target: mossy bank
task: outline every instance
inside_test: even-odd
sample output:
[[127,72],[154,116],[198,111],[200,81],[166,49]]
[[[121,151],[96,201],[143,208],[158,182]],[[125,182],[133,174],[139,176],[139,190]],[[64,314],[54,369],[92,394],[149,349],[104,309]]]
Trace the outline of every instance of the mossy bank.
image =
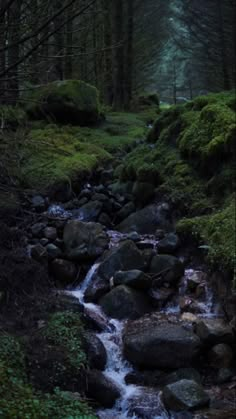
[[173,106],[160,114],[148,136],[146,143],[138,147],[127,156],[125,161],[118,170],[121,182],[133,180],[152,182],[155,186],[158,196],[165,197],[171,202],[177,216],[181,220],[177,225],[177,230],[186,236],[187,233],[198,239],[200,245],[204,245],[211,263],[223,269],[233,270],[235,259],[235,200],[233,195],[235,186],[235,134],[236,130],[235,117],[235,94],[225,92],[218,94],[211,94],[207,96],[199,97],[185,105]]

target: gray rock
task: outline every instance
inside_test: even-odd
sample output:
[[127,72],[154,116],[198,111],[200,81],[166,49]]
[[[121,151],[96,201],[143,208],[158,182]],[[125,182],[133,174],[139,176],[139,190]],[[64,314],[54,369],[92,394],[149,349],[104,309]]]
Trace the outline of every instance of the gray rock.
[[220,343],[231,343],[235,341],[234,333],[230,325],[226,324],[223,320],[219,319],[204,319],[196,323],[195,328],[195,332],[204,343],[208,344],[212,344],[212,345]]
[[183,379],[192,380],[200,384],[201,384],[201,377],[197,370],[193,368],[181,368],[169,374],[165,377],[165,384],[169,384],[174,383]]
[[141,393],[140,391],[135,394],[128,399],[129,413],[131,417],[135,417],[147,419],[156,418],[165,418],[169,416],[161,401],[159,393],[156,389],[148,388],[142,388]]
[[170,233],[163,238],[163,239],[158,242],[157,247],[159,253],[170,254],[174,254],[178,248],[180,244],[180,242],[179,238],[176,234],[172,233]]
[[125,319],[135,319],[141,316],[150,311],[150,307],[149,302],[146,296],[142,293],[132,289],[124,285],[119,286],[114,288],[110,292],[100,299],[99,303],[106,315],[120,320]]
[[112,223],[110,218],[109,215],[103,212],[104,213],[101,213],[98,219],[98,222],[103,225],[109,228],[112,226]]
[[38,213],[39,212],[44,211],[46,209],[46,205],[45,200],[41,195],[35,195],[37,196],[33,196],[31,200],[32,205]]
[[218,384],[222,384],[231,381],[232,378],[235,377],[236,373],[236,370],[232,368],[220,368],[217,375],[216,381]]
[[161,277],[156,282],[156,286],[160,286],[164,283],[166,283],[176,285],[180,279],[184,274],[184,266],[182,262],[180,260],[173,256],[169,255],[157,255],[152,259],[150,267],[150,272],[159,276]]
[[107,357],[106,350],[102,342],[96,334],[92,332],[85,332],[83,335],[83,344],[87,357],[88,363],[90,368],[94,368],[98,370],[104,370],[107,361]]
[[84,222],[97,221],[98,218],[102,210],[103,206],[102,202],[98,201],[91,201],[81,207],[77,210],[74,210],[72,211],[73,215],[77,217]]
[[113,279],[114,285],[126,285],[132,288],[139,290],[146,290],[150,288],[152,283],[152,281],[150,277],[141,271],[136,269],[128,271],[120,271],[116,272]]
[[226,344],[218,344],[211,348],[211,349],[208,354],[209,363],[212,367],[219,368],[228,368],[233,365],[232,364],[233,360],[234,357],[233,352],[230,346]]
[[43,237],[43,232],[46,227],[46,223],[45,223],[39,222],[41,223],[37,223],[32,226],[31,229],[32,234],[34,237],[41,238]]
[[46,227],[44,230],[43,234],[45,238],[46,238],[51,241],[52,241],[56,240],[57,236],[57,229],[54,227]]
[[96,401],[102,406],[107,408],[111,408],[114,404],[116,400],[121,396],[120,391],[114,382],[110,379],[105,376],[101,371],[95,370],[90,370],[87,374],[87,389],[86,393],[88,397]]
[[153,288],[150,289],[149,294],[151,301],[152,305],[160,310],[164,308],[169,301],[174,297],[176,293],[175,289],[171,288],[166,288],[162,287],[157,289]]
[[136,208],[133,202],[129,202],[123,206],[123,208],[118,211],[116,215],[118,221],[123,220],[129,216],[131,214],[135,212]]
[[165,405],[167,409],[175,411],[188,410],[194,410],[198,408],[203,407],[208,405],[210,400],[208,394],[204,390],[201,385],[192,380],[183,379],[172,384],[167,385],[163,390],[163,400]]
[[51,271],[56,281],[57,281],[63,284],[69,284],[75,281],[77,274],[78,270],[76,266],[73,262],[62,259],[54,259],[51,265]]
[[31,247],[31,257],[37,261],[41,263],[43,263],[47,262],[48,258],[48,254],[46,248],[44,247],[40,244],[36,244],[32,246]]
[[46,238],[42,238],[41,240],[40,238],[40,243],[42,246],[46,246],[49,242],[50,241]]
[[62,256],[62,252],[61,249],[54,245],[55,244],[49,243],[46,247],[46,248],[49,258],[54,259],[56,259]]
[[103,226],[97,223],[86,223],[76,220],[72,220],[67,223],[64,229],[63,237],[65,245],[65,250],[66,256],[70,259],[78,261],[94,260],[100,256],[108,246],[109,242],[109,238],[105,231],[103,230]]
[[94,201],[107,202],[109,200],[108,196],[102,193],[94,193],[91,198],[92,201]]
[[163,204],[159,205],[151,205],[147,207],[132,214],[119,224],[116,228],[119,232],[128,233],[132,231],[135,231],[140,234],[153,234],[157,228],[167,231],[171,230],[170,214],[170,210],[168,204]]
[[88,286],[85,292],[84,297],[85,302],[90,302],[97,303],[100,298],[108,292],[110,291],[110,285],[109,281],[103,278],[96,276],[91,282]]
[[115,247],[109,250],[106,255],[104,261],[100,265],[97,272],[98,276],[105,279],[110,280],[114,276],[115,272],[122,270],[128,270],[137,269],[142,270],[144,266],[145,261],[143,256],[136,246],[132,241],[126,241],[121,243],[118,247]]
[[199,352],[200,346],[200,339],[193,333],[185,329],[182,325],[169,323],[168,321],[159,322],[159,320],[152,316],[149,316],[129,323],[125,329],[123,338],[124,346],[124,353],[129,361],[139,366],[155,368],[178,368],[190,366],[193,361]]

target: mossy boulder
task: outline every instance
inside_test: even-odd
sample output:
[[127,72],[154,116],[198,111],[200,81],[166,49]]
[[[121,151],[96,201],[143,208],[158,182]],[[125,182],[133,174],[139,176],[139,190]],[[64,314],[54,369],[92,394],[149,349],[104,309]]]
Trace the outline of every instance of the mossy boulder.
[[67,123],[84,126],[96,123],[99,119],[100,115],[100,107],[97,89],[94,87],[82,81],[76,80],[67,80],[63,81],[56,81],[44,86],[35,87],[31,92],[30,97],[30,101],[26,106],[26,110],[30,117],[34,119],[41,119],[54,120],[62,124]]

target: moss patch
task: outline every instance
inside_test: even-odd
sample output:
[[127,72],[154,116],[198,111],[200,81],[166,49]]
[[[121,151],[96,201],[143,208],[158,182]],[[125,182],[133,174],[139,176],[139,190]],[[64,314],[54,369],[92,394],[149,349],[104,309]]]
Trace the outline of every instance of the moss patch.
[[21,108],[17,106],[16,107],[12,106],[5,105],[1,105],[0,108],[0,124],[3,129],[8,128],[14,129],[21,125],[25,124],[27,120],[27,116],[24,110]]

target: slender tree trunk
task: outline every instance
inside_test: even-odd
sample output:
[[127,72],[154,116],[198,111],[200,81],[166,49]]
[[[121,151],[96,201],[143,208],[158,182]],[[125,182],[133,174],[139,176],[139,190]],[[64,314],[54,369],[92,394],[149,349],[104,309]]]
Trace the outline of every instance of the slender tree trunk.
[[[21,6],[21,0],[16,0],[8,11],[8,41],[9,45],[14,45],[8,49],[8,66],[10,67],[17,63],[19,59],[20,55],[20,49],[17,41],[20,37],[20,28]],[[19,66],[17,65],[8,73],[7,92],[7,102],[10,104],[15,104],[17,101],[19,93]]]
[[73,67],[73,50],[72,46],[73,42],[73,21],[71,18],[73,15],[73,5],[68,8],[67,13],[67,17],[68,21],[66,25],[66,33],[65,38],[66,46],[65,51],[66,49],[65,66],[64,71],[66,80],[67,79],[72,79]]
[[134,0],[128,0],[127,11],[128,15],[127,32],[127,42],[126,57],[125,86],[125,105],[126,109],[129,109],[131,100],[132,98],[132,93],[133,71],[133,41],[134,21],[133,17],[134,9]]
[[[6,41],[6,23],[5,18],[6,20],[6,14],[1,11],[1,6],[0,9],[0,46],[2,47],[5,45]],[[4,103],[5,99],[5,81],[0,79],[0,103]],[[0,73],[4,71],[5,69],[6,62],[5,58],[5,51],[2,51],[0,54]]]
[[[58,58],[55,58],[55,64],[56,78],[62,81],[64,77],[63,64],[64,61],[62,57],[64,54],[64,29],[60,27],[62,23],[64,18],[61,14],[60,16],[59,16],[55,19],[54,26],[55,24],[55,29],[59,28],[58,29],[54,36],[55,40],[55,54]],[[57,9],[61,9],[62,8],[64,4],[63,4],[62,0],[58,0],[56,3]]]
[[114,94],[113,105],[114,109],[122,109],[124,104],[124,40],[123,21],[124,13],[123,8],[124,10],[123,0],[114,0],[113,22],[114,36]]
[[222,66],[223,82],[223,86],[224,90],[229,90],[230,88],[230,78],[228,70],[227,59],[226,43],[225,36],[223,13],[223,11],[222,0],[217,0],[217,4],[219,21],[219,30],[220,44],[221,60]]
[[112,28],[111,15],[111,5],[110,0],[103,0],[103,4],[102,2],[104,12],[103,16],[103,30],[104,62],[104,89],[103,87],[105,101],[108,105],[112,105],[113,101],[113,79],[112,75],[113,71],[112,62],[112,33],[111,26]]

